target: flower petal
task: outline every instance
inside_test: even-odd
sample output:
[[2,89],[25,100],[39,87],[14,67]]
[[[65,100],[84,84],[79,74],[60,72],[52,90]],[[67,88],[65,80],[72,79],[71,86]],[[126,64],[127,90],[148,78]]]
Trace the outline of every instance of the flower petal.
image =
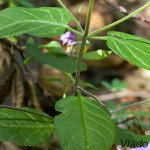
[[76,38],[77,36],[69,31],[66,31],[60,38],[61,41],[62,39],[63,43],[61,44],[65,45],[63,44],[67,44],[67,46],[76,44],[77,43]]

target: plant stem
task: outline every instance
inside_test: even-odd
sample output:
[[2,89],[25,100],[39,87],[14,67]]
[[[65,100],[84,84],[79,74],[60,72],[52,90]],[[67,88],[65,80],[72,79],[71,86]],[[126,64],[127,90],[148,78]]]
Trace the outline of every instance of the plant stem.
[[102,101],[100,100],[95,96],[91,93],[85,90],[79,86],[75,87],[80,90],[85,94],[91,97],[97,101],[105,107],[106,106],[103,102],[102,104]]
[[68,30],[76,34],[81,36],[82,38],[83,36],[83,34],[76,30],[68,26],[67,30]]
[[61,1],[62,0],[57,0],[60,5],[68,12],[76,24],[78,28],[79,28],[82,33],[84,33],[84,32],[81,26],[74,16],[72,14],[67,8]]
[[[80,49],[79,44],[79,35],[77,35],[77,53],[76,60],[78,60],[79,56],[79,47]],[[81,9],[82,9],[80,5],[79,10],[78,17],[78,21],[80,24],[81,16]],[[78,30],[79,32],[79,27]],[[77,63],[75,64],[77,65]],[[78,66],[76,66],[76,67],[77,67]]]
[[92,36],[105,30],[117,25],[118,24],[128,19],[136,14],[141,11],[145,8],[150,5],[150,2],[147,3],[143,6],[137,10],[123,18],[113,23],[102,28],[90,33],[88,36]]
[[37,112],[32,112],[34,111],[27,110],[20,108],[18,108],[10,106],[0,105],[0,108],[5,108],[14,110],[19,111],[21,111],[29,113],[40,116],[45,118],[52,119],[54,119],[49,116],[44,115]]
[[67,73],[68,76],[73,84],[75,84],[75,79],[73,78],[71,73]]
[[125,106],[121,108],[119,108],[115,110],[110,111],[111,113],[115,113],[122,110],[130,108],[144,104],[150,102],[150,99],[146,100],[145,100],[132,104],[131,104],[127,106]]
[[64,87],[64,91],[63,98],[67,97],[66,96],[67,88],[67,79],[68,75],[66,74],[65,73],[65,78]]
[[[91,16],[91,14],[93,6],[94,0],[90,0],[89,4],[89,8],[87,18],[85,29],[85,32],[82,39],[82,42],[80,51],[77,65],[76,73],[75,82],[76,80],[75,85],[75,90],[76,92],[76,87],[77,87],[79,83],[80,71],[80,67],[81,65],[83,52],[86,44],[86,39],[87,41],[89,27]],[[74,95],[77,95],[77,91],[76,94]]]
[[[76,69],[78,66],[78,62],[80,49],[79,40],[79,35],[77,35],[77,47],[76,54],[77,52],[76,61]],[[81,5],[79,8],[78,19],[79,24],[80,23],[81,17]],[[74,89],[74,95],[76,92],[75,87]],[[78,29],[79,31],[79,28]],[[76,73],[76,75],[77,75],[77,74]]]

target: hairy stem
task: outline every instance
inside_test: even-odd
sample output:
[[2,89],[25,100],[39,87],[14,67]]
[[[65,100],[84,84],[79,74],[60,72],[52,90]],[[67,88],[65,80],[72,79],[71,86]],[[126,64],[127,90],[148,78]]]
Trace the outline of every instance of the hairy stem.
[[[76,60],[78,60],[79,56],[79,47],[80,49],[79,44],[79,35],[77,35],[77,53]],[[78,17],[78,21],[80,24],[81,16],[81,11],[82,9],[80,5],[79,10]],[[76,66],[77,68],[77,64],[76,62]],[[78,30],[79,32],[79,27]]]
[[104,103],[103,104],[101,100],[100,100],[95,96],[91,93],[85,90],[79,86],[75,87],[80,90],[82,90],[80,91],[87,95],[91,97],[97,101],[105,107],[106,106]]
[[77,64],[76,75],[75,82],[76,80],[75,85],[75,89],[76,91],[76,87],[77,87],[79,83],[80,71],[80,67],[81,65],[83,52],[86,44],[86,39],[87,41],[89,27],[91,16],[91,14],[93,6],[94,0],[90,0],[89,4],[89,8],[87,18],[85,29],[85,32],[82,39],[82,42],[80,51]]
[[88,36],[92,36],[105,30],[117,25],[118,24],[119,24],[124,21],[128,19],[136,14],[141,11],[145,8],[150,5],[150,2],[147,3],[143,6],[137,10],[125,17],[113,23],[102,28],[90,33]]

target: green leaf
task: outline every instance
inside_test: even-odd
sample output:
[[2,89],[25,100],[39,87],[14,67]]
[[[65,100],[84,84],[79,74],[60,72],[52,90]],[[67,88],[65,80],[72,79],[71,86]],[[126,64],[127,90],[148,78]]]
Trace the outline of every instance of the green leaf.
[[82,150],[94,150],[101,150],[106,150],[110,149],[114,141],[116,129],[114,122],[110,119],[110,115],[108,111],[102,106],[95,101],[82,97],[68,97],[63,99],[62,99],[57,102],[55,107],[57,111],[62,112],[62,113],[54,118],[54,128],[57,136],[64,150],[75,150],[73,149]]
[[119,83],[120,85],[120,80],[118,78],[114,78],[111,83],[112,83],[112,86],[118,86]]
[[107,88],[107,89],[112,90],[112,87],[110,83],[106,81],[101,81],[101,85],[102,85]]
[[134,118],[133,120],[135,124],[136,124],[144,128],[145,129],[150,129],[149,125],[148,125],[143,121],[140,119]]
[[89,40],[86,40],[86,46],[91,46],[91,44]]
[[111,31],[109,32],[108,33],[107,40],[107,44],[110,49],[115,53],[121,57],[134,64],[137,66],[138,66],[145,69],[150,70],[150,41],[147,40],[143,38],[139,37],[124,33],[121,32]]
[[111,101],[105,101],[105,104],[110,108],[112,109],[110,110],[115,110],[117,107],[115,103]]
[[93,85],[92,84],[87,82],[83,82],[82,80],[79,80],[79,83],[87,87],[92,88],[98,90],[98,88]]
[[56,47],[61,47],[61,44],[57,41],[51,41],[51,42],[45,45],[40,45],[39,48],[43,48]]
[[114,144],[119,145],[123,145],[121,146],[126,147],[139,147],[135,145],[135,146],[134,145],[134,143],[139,145],[139,142],[142,141],[150,142],[150,135],[138,135],[131,131],[123,128],[117,127],[116,130],[117,128],[117,133],[116,137],[115,142]]
[[45,48],[50,52],[52,52],[60,54],[67,55],[67,53],[61,48],[61,44],[60,43],[56,41],[53,41],[45,45],[40,45],[39,48]]
[[117,92],[115,91],[119,91],[123,89],[127,88],[127,86],[126,82],[123,82],[118,79],[119,78],[114,78],[111,83],[112,83],[112,91]]
[[31,8],[15,7],[11,7],[13,8],[8,8],[4,10],[0,11],[0,23],[1,21],[0,28],[0,37],[13,36],[17,36],[23,34],[29,34],[34,36],[43,37],[54,37],[63,34],[68,26],[67,24],[71,21],[71,17],[65,12],[67,11],[62,8],[43,7],[39,8]]
[[[68,73],[74,73],[76,70],[76,60],[74,58],[67,55],[58,53],[60,50],[61,52],[61,48],[57,47],[53,47],[51,48],[52,52],[50,51],[46,53],[41,53],[37,47],[36,46],[33,40],[31,38],[27,41],[26,48],[28,53],[30,54],[36,59],[42,63],[45,64],[49,65],[51,67],[63,72]],[[81,66],[81,71],[86,70],[86,68],[87,68],[85,63],[82,63]],[[55,52],[56,50],[56,54]]]
[[88,52],[84,54],[83,55],[84,60],[85,59],[94,60],[100,60],[106,57],[112,53],[111,51],[98,50],[96,51]]
[[13,1],[8,1],[9,8],[10,7],[16,7],[18,5]]
[[6,3],[6,0],[0,0],[0,5],[4,5],[2,4]]
[[41,81],[54,82],[60,82],[62,85],[63,83],[62,79],[58,78],[42,78]]
[[[42,117],[31,113],[15,110],[10,109],[6,108],[1,108],[0,111],[0,139],[6,141],[14,142],[22,146],[38,146],[45,142],[49,141],[50,139],[51,133],[53,129],[52,121],[51,118]],[[21,109],[28,110],[34,112],[39,112],[37,113],[47,116],[49,116],[43,112],[38,111],[34,109],[25,108],[21,108]]]
[[23,6],[31,8],[32,8],[36,7],[32,4],[32,0],[19,0],[18,3],[19,3]]
[[18,40],[17,38],[12,36],[8,36],[7,39],[12,42],[16,44],[17,44]]
[[127,83],[125,82],[120,82],[118,86],[118,89],[126,89],[127,87]]
[[24,60],[24,64],[26,65],[30,62],[36,59],[32,58],[34,57],[29,57]]
[[150,112],[137,111],[135,112],[130,112],[128,113],[136,116],[144,117],[147,116],[149,119],[150,117]]

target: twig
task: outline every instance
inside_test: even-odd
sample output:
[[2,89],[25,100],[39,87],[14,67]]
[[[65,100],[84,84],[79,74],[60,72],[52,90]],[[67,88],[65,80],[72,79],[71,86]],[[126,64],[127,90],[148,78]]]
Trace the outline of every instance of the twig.
[[111,110],[110,113],[115,113],[125,109],[127,109],[141,105],[145,104],[149,102],[150,102],[150,99],[146,100],[143,100],[139,102],[135,103],[122,107],[115,110]]
[[[117,10],[125,15],[129,15],[129,14],[126,9],[127,8],[123,8],[125,7],[119,5],[116,3],[112,2],[109,0],[102,0],[109,5]],[[136,19],[140,21],[144,22],[150,25],[150,20],[144,18],[144,17],[137,15],[135,15],[130,18]]]
[[80,91],[87,95],[91,97],[97,101],[105,107],[106,106],[104,103],[103,104],[101,100],[100,100],[95,96],[89,92],[85,90],[79,86],[75,87],[80,90],[82,90]]

